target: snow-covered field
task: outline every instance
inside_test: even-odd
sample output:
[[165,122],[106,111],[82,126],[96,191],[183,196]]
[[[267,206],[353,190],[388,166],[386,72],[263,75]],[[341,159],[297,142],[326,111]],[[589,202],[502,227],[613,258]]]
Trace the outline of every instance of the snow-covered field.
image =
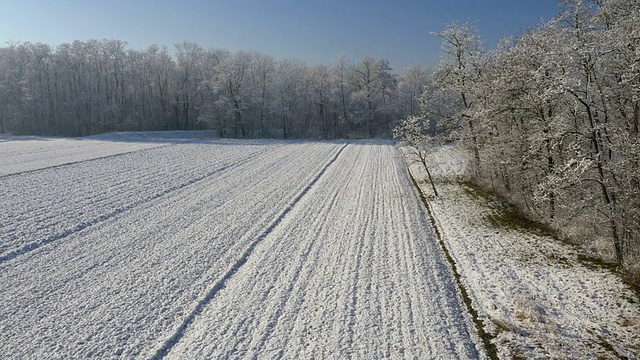
[[0,135],[0,177],[5,175],[21,173],[68,164],[86,161],[130,152],[158,147],[180,142],[194,142],[207,137],[211,133],[206,131],[187,132],[183,131],[173,131],[171,132],[141,132],[101,134],[83,138],[77,138],[73,139],[29,136],[6,136]]
[[483,347],[460,296],[450,268],[432,232],[429,219],[409,179],[401,157],[392,143],[241,141],[215,140],[130,137],[120,134],[109,138],[61,139],[6,139],[0,143],[0,276],[0,358],[103,358],[485,358]]
[[[422,191],[429,197],[429,205],[439,229],[472,300],[473,304],[488,331],[494,334],[500,358],[615,359],[619,358],[640,359],[640,299],[623,282],[619,276],[606,269],[581,260],[586,255],[583,251],[547,236],[538,235],[522,229],[497,226],[503,213],[502,204],[496,199],[478,194],[475,190],[456,181],[464,172],[466,153],[450,146],[433,153],[430,159],[432,174],[438,179],[437,186],[440,198],[434,198],[429,183],[421,182]],[[421,163],[412,163],[411,170],[417,179],[426,179]]]

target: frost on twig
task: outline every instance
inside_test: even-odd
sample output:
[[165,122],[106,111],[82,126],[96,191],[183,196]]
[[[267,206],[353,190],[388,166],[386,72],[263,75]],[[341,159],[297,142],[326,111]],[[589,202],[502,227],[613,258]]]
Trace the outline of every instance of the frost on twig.
[[413,152],[417,155],[425,170],[428,176],[429,181],[436,197],[438,197],[438,193],[436,188],[427,163],[427,157],[435,141],[432,136],[428,134],[428,120],[422,117],[410,116],[401,122],[393,131],[394,138],[400,139],[406,143]]

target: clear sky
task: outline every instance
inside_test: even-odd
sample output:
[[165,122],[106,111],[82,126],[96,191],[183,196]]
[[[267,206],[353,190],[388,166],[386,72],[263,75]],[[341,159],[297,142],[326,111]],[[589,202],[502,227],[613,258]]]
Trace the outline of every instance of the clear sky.
[[474,21],[484,37],[487,48],[494,48],[500,37],[516,35],[526,28],[536,26],[541,19],[548,20],[558,13],[557,0],[275,0],[72,0],[0,0],[0,44],[10,41],[39,42],[55,45],[76,40],[101,39],[115,39],[127,41],[130,48],[145,49],[152,44],[165,45],[172,50],[174,45],[185,40],[196,43],[205,48],[222,48],[230,50],[259,50],[281,59],[290,57],[299,59],[310,65],[319,64],[331,65],[342,52],[352,61],[359,61],[367,54],[377,57],[386,57],[396,71],[410,64],[435,66],[439,60],[440,40],[428,33],[441,30],[451,21]]

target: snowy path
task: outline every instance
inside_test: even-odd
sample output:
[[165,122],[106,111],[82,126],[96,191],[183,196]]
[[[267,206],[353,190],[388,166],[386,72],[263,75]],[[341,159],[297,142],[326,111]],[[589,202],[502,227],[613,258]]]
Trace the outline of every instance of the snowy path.
[[475,331],[461,302],[449,268],[430,230],[430,225],[410,183],[398,152],[391,144],[365,144],[260,142],[227,142],[223,144],[205,141],[145,149],[115,157],[108,157],[2,177],[0,241],[5,260],[0,261],[0,358],[273,358],[466,358],[483,357]]

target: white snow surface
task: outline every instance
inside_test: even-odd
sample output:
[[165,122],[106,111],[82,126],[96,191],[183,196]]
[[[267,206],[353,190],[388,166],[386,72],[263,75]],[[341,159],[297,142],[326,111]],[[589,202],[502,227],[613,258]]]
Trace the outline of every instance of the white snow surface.
[[638,297],[621,279],[619,275],[578,258],[589,255],[582,250],[547,236],[537,235],[530,231],[494,226],[487,218],[498,215],[502,205],[498,199],[479,196],[457,180],[464,174],[468,154],[454,146],[445,146],[432,153],[429,158],[430,170],[437,180],[438,199],[434,196],[421,164],[414,161],[406,148],[402,148],[413,175],[419,181],[421,190],[428,198],[430,207],[445,244],[454,260],[475,308],[488,331],[497,336],[494,340],[501,358],[554,359],[640,359],[640,306]]
[[[296,358],[486,358],[484,349],[462,301],[451,270],[434,235],[425,210],[411,184],[400,154],[391,142],[317,142],[188,140],[159,136],[152,141],[140,140],[149,136],[111,134],[109,139],[56,140],[52,151],[42,150],[42,140],[12,138],[0,144],[5,154],[16,148],[13,156],[0,156],[0,169],[7,163],[15,168],[0,178],[0,359],[38,358],[57,359],[82,358]],[[39,163],[29,161],[39,152],[49,160]],[[89,141],[92,153],[77,143]]]
[[6,175],[26,172],[96,159],[141,150],[164,146],[175,143],[184,142],[194,142],[209,138],[214,134],[208,131],[168,131],[166,132],[130,132],[108,133],[78,138],[71,138],[28,136],[14,136],[0,135],[0,157],[2,161],[0,169],[0,177]]

